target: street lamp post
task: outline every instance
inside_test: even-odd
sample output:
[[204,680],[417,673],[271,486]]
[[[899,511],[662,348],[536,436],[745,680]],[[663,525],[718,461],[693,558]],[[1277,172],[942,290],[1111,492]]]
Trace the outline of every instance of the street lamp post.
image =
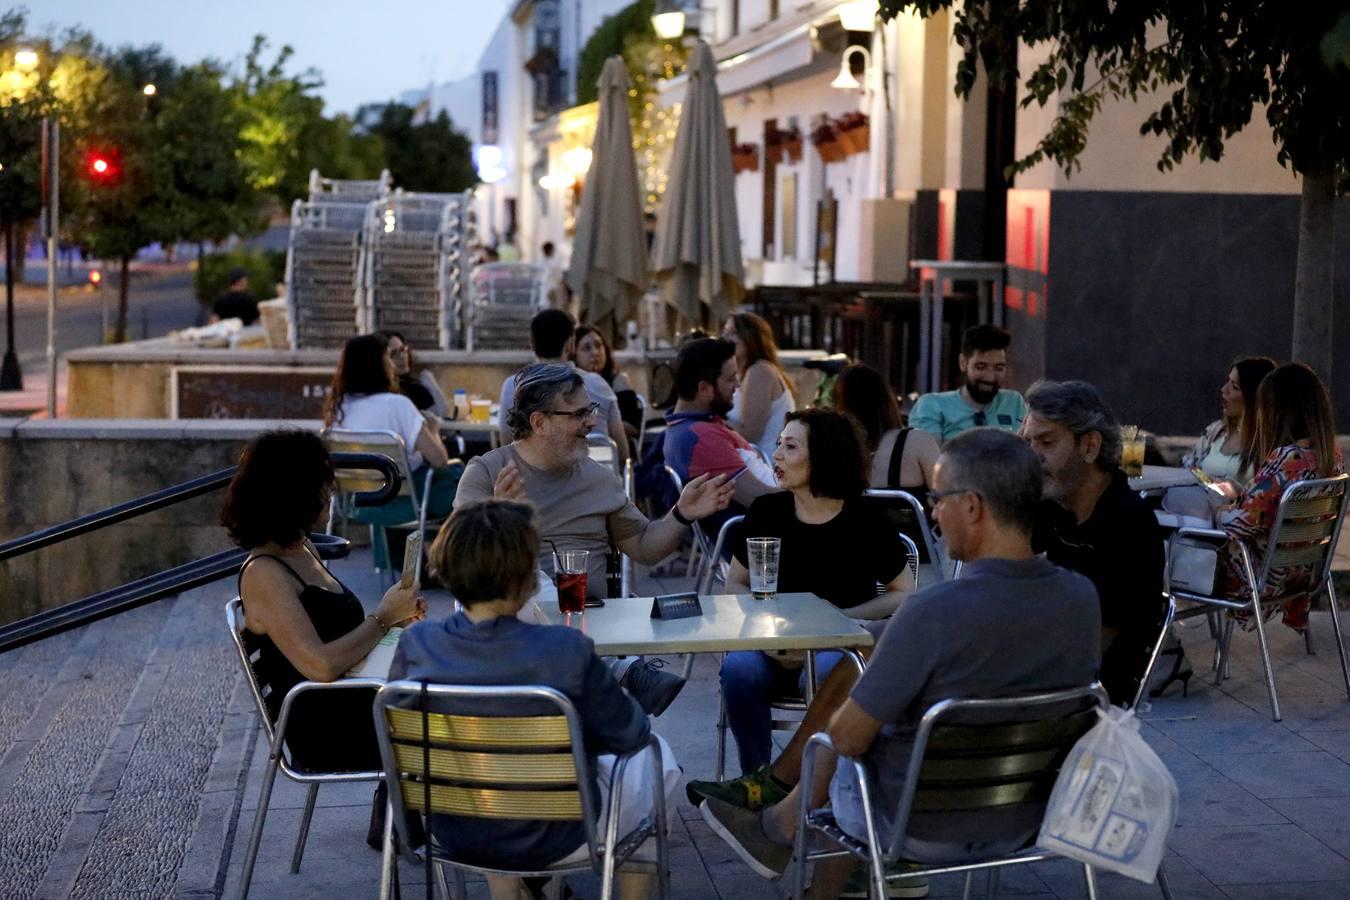
[[[15,255],[18,243],[13,221],[5,225],[6,285],[6,348],[0,370],[0,391],[18,391],[23,389],[22,371],[15,348],[15,324],[13,303]],[[40,62],[37,52],[29,48],[21,48],[15,52],[14,63],[21,72],[31,72]],[[45,137],[45,120],[42,131]]]
[[47,337],[46,352],[48,367],[47,413],[49,418],[55,418],[57,409],[57,361],[55,349],[55,316],[57,289],[57,251],[59,228],[59,121],[53,116],[48,115],[43,118],[42,148],[43,191],[46,213],[48,303],[47,301]]

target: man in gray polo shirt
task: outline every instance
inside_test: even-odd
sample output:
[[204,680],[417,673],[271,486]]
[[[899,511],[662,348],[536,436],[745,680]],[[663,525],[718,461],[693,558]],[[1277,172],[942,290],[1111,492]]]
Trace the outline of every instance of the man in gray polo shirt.
[[[888,842],[918,720],[929,706],[941,699],[997,697],[1082,686],[1094,681],[1100,659],[1100,612],[1092,582],[1032,554],[1031,533],[1042,491],[1040,461],[1016,435],[983,427],[966,432],[948,442],[934,469],[935,514],[954,558],[965,562],[961,579],[939,583],[915,594],[889,621],[863,675],[826,728],[838,752],[865,761],[873,776],[873,805],[882,842]],[[758,874],[775,878],[789,863],[799,804],[800,783],[779,803],[755,813],[712,798],[699,807],[705,820]],[[924,836],[927,849],[950,859],[1014,849],[1034,838],[1040,822],[1016,817],[1000,822],[992,844],[988,819],[969,823],[957,815]],[[864,839],[861,799],[851,779],[820,757],[815,784],[810,786],[815,805],[830,804],[842,829]],[[812,896],[836,897],[852,864],[839,865],[818,865]]]

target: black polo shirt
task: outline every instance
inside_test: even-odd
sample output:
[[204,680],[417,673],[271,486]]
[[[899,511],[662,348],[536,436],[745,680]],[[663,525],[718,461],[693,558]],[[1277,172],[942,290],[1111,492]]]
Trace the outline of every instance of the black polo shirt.
[[1083,574],[1093,582],[1098,594],[1103,628],[1115,629],[1119,634],[1104,649],[1101,679],[1114,704],[1130,703],[1156,636],[1163,609],[1164,544],[1162,531],[1153,512],[1135,490],[1131,489],[1123,472],[1118,469],[1087,519],[1079,524],[1072,512],[1053,502],[1044,503],[1033,537],[1034,548],[1055,564]]

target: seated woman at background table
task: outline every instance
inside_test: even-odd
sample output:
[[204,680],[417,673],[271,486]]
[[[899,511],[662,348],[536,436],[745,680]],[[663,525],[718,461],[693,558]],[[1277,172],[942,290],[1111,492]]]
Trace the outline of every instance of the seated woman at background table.
[[906,490],[926,504],[934,464],[940,452],[937,442],[929,433],[906,426],[894,393],[879,372],[869,366],[858,364],[845,368],[834,385],[834,407],[854,417],[862,427],[871,459],[869,487]]
[[795,398],[791,383],[778,360],[778,351],[770,325],[762,318],[752,313],[738,313],[728,317],[721,336],[734,344],[739,383],[733,396],[733,406],[727,418],[734,429],[758,448],[765,457],[772,456],[787,413],[795,409]]
[[383,330],[378,333],[388,339],[388,352],[394,364],[399,391],[411,401],[419,411],[441,417],[449,414],[449,404],[431,372],[417,366],[413,350],[401,333],[393,330]]
[[[1246,581],[1234,541],[1244,541],[1250,550],[1254,569],[1259,572],[1282,494],[1288,486],[1302,480],[1331,477],[1343,473],[1342,456],[1336,445],[1334,419],[1327,390],[1317,375],[1306,364],[1292,363],[1277,367],[1261,381],[1255,397],[1255,439],[1241,459],[1242,468],[1254,472],[1250,484],[1240,496],[1233,511],[1219,514],[1221,526],[1231,539],[1221,555],[1220,591],[1228,597],[1242,597],[1246,592]],[[1312,590],[1316,587],[1314,567],[1309,565],[1278,568],[1271,573],[1271,586],[1262,599],[1282,599],[1284,624],[1300,633],[1306,629]]]
[[[428,500],[428,518],[441,518],[450,512],[463,466],[459,461],[451,459],[437,431],[418,410],[412,401],[398,390],[397,366],[390,352],[391,341],[381,333],[352,337],[344,346],[324,412],[324,423],[327,428],[391,431],[402,438],[416,496],[421,497],[427,477],[432,479]],[[409,518],[402,510],[392,513],[403,520]]]
[[1220,391],[1222,416],[1207,427],[1198,442],[1182,460],[1182,466],[1199,468],[1216,481],[1233,483],[1239,491],[1249,482],[1253,472],[1241,460],[1253,443],[1255,430],[1255,402],[1257,389],[1263,378],[1277,366],[1269,357],[1254,356],[1241,358],[1234,362]]
[[[418,621],[425,613],[425,602],[414,590],[391,586],[371,613],[366,613],[359,599],[325,565],[306,536],[327,514],[329,496],[334,486],[334,473],[326,446],[316,434],[284,430],[263,433],[245,448],[224,499],[221,520],[235,544],[251,552],[240,569],[238,589],[244,612],[244,624],[259,652],[255,668],[260,685],[271,687],[265,701],[270,718],[275,722],[286,694],[301,681],[333,682],[362,660],[392,627]],[[317,771],[368,771],[382,768],[371,715],[372,692],[352,690],[313,693],[299,697],[288,722],[286,742],[293,767]],[[377,849],[382,835],[382,818],[370,828]],[[382,816],[385,801],[377,796],[375,811]]]
[[614,391],[626,432],[631,441],[637,438],[641,424],[642,411],[635,391],[625,374],[617,368],[610,345],[601,332],[590,325],[579,325],[575,332],[575,348],[571,359],[577,368],[601,375]]
[[[861,502],[867,483],[868,458],[861,430],[849,416],[835,410],[816,408],[787,413],[786,422],[772,459],[782,491],[761,496],[750,505],[743,528],[744,537],[778,537],[780,541],[778,592],[813,592],[856,619],[881,619],[890,615],[913,588],[906,549],[880,508]],[[802,690],[803,658],[755,651],[728,652],[721,668],[721,682],[730,727],[736,740],[742,771],[749,773],[769,763],[771,746],[770,700]],[[742,539],[737,545],[727,581],[728,592],[749,593],[746,546]],[[816,653],[818,680],[823,680],[842,654]]]
[[[608,665],[595,655],[593,640],[575,628],[525,623],[516,616],[535,589],[540,540],[531,506],[519,502],[488,500],[457,508],[432,545],[429,560],[464,609],[446,619],[421,623],[401,636],[389,677],[455,685],[548,686],[564,694],[575,706],[588,752],[595,761],[600,809],[605,810],[616,756],[645,747],[651,733],[650,721],[637,702],[620,688]],[[581,822],[468,818],[436,814],[429,827],[449,856],[487,866],[542,868],[564,859],[570,862],[585,860],[587,851]],[[660,737],[663,784],[657,785],[646,748],[625,768],[617,833],[624,837],[651,813],[656,790],[663,790],[672,811],[681,773],[669,745]],[[623,897],[647,896],[655,884],[651,873],[620,871]],[[493,897],[516,897],[516,878],[488,876]],[[509,714],[498,701],[491,714]],[[599,834],[605,834],[603,818],[598,824]]]

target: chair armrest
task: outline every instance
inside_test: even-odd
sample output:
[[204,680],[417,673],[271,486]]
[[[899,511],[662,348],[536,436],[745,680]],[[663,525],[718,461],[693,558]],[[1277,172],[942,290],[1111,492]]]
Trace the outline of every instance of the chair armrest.
[[1230,535],[1222,529],[1194,527],[1187,526],[1177,529],[1172,538],[1187,537],[1192,537],[1204,540],[1226,543],[1230,540]]

